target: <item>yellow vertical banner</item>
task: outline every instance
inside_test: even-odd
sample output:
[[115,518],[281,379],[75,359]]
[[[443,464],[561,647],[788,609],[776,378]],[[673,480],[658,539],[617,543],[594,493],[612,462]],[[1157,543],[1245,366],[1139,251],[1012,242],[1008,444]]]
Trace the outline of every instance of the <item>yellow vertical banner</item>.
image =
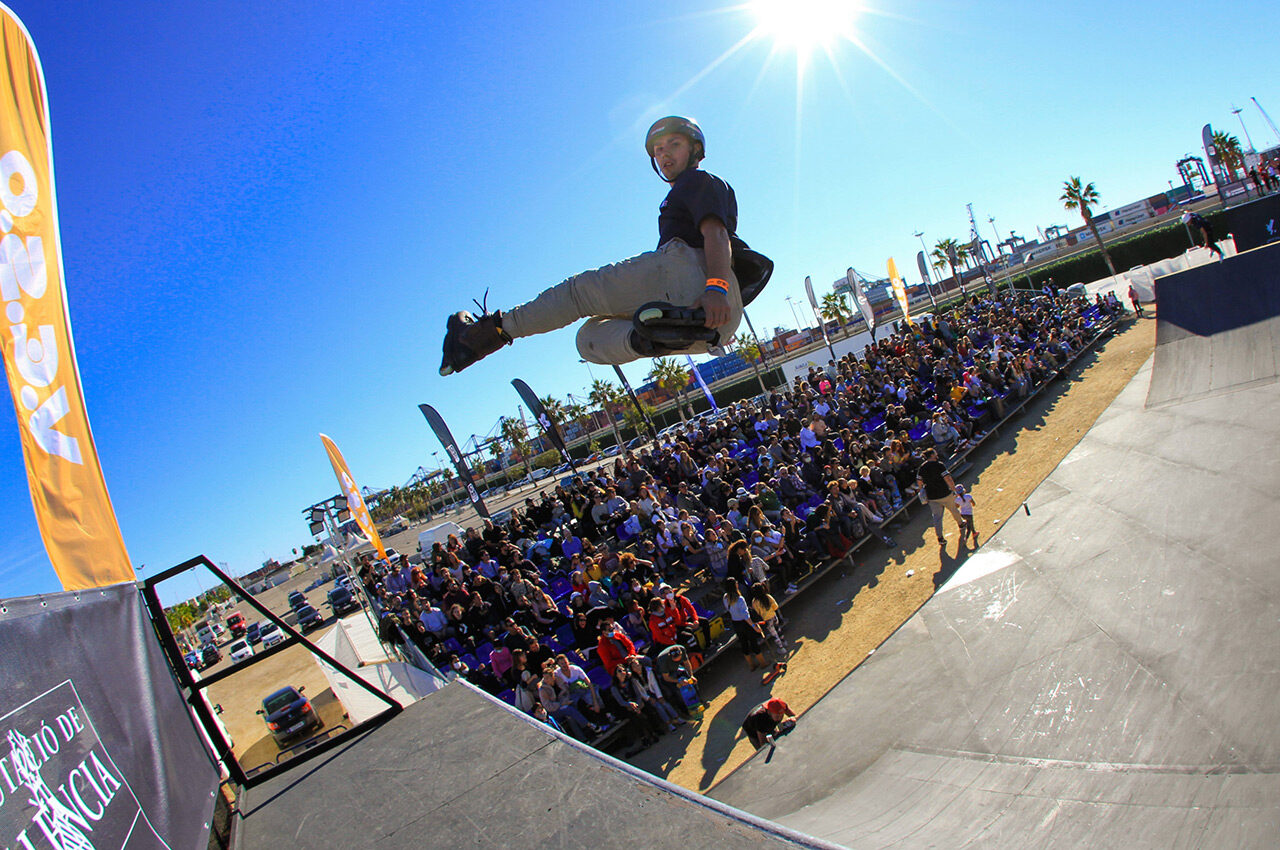
[[17,417],[34,511],[51,562],[65,590],[87,589],[136,579],[107,490],[87,416],[72,339],[59,238],[47,97],[40,62],[24,25],[8,8],[0,4],[0,27],[5,59],[0,81],[0,303],[0,347]]
[[[380,558],[386,559],[386,551],[356,483],[340,451],[332,439],[322,433],[320,437],[337,478],[342,494],[346,499],[352,517],[376,549]],[[334,541],[340,545],[341,541]]]
[[888,276],[895,296],[901,308],[904,319],[908,324],[914,326],[910,314],[909,305],[905,289],[905,280],[899,276],[895,259],[889,257],[887,264]]

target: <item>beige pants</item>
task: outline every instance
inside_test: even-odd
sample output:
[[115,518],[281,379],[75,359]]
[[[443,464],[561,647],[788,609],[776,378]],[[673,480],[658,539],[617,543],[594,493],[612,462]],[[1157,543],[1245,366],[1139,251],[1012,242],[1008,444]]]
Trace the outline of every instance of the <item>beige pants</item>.
[[[549,332],[586,318],[577,335],[577,347],[583,359],[596,364],[620,364],[639,359],[629,340],[635,311],[649,301],[662,301],[678,306],[690,306],[704,292],[707,276],[704,252],[689,246],[680,240],[670,240],[655,251],[573,276],[543,292],[531,301],[512,309],[503,315],[503,329],[514,338]],[[733,336],[741,320],[743,308],[738,283],[731,273],[729,283],[730,320],[718,329],[722,343]],[[679,353],[704,353],[708,348],[707,343],[696,343]]]

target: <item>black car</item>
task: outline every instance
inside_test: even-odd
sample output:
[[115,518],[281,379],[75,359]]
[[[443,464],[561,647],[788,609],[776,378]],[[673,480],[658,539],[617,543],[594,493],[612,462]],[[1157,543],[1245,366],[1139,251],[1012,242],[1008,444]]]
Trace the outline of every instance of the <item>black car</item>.
[[245,637],[251,645],[257,645],[261,640],[261,623],[256,621],[249,624],[246,628]]
[[287,600],[291,610],[297,611],[300,606],[308,604],[305,596],[301,591],[295,590],[288,593]]
[[262,707],[256,712],[262,715],[271,734],[277,745],[282,747],[291,740],[301,736],[310,730],[323,728],[324,722],[314,710],[310,702],[303,694],[304,688],[288,686],[275,691],[263,700]]
[[320,627],[323,623],[323,617],[314,607],[308,604],[303,604],[297,611],[298,625],[301,632],[306,633]]
[[359,610],[360,605],[351,592],[345,588],[337,587],[328,592],[328,602],[333,611],[334,615],[339,617],[351,611]]
[[212,666],[221,660],[222,655],[219,649],[214,644],[210,643],[204,645],[201,651],[201,657],[205,668]]

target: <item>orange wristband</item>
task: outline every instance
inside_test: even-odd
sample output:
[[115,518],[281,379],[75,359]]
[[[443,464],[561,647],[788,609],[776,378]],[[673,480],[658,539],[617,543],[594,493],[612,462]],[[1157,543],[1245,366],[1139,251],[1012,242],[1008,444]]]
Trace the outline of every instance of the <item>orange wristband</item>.
[[728,291],[728,282],[722,279],[716,278],[708,278],[706,282],[706,289],[703,291],[716,291],[726,295]]

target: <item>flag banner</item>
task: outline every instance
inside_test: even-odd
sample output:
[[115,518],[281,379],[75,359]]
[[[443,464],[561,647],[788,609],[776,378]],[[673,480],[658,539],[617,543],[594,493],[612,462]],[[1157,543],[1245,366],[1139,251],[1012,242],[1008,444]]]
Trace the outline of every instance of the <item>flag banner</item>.
[[924,251],[917,252],[917,265],[923,281],[927,284],[932,282],[929,268],[929,264]]
[[491,518],[487,507],[474,483],[472,475],[459,448],[443,418],[433,406],[420,403],[419,408],[452,462],[459,481],[463,484],[473,508],[477,511],[478,515],[486,519]]
[[904,280],[899,276],[895,258],[889,258],[887,262],[888,274],[892,287],[893,292],[901,308],[904,319],[908,324],[914,326],[910,313],[909,304],[906,293]]
[[856,304],[864,320],[867,329],[872,335],[872,339],[875,340],[876,320],[873,308],[863,288],[860,276],[850,267],[846,273],[846,280],[852,293]]
[[47,97],[40,63],[25,27],[9,9],[0,4],[0,17],[5,59],[0,86],[0,301],[4,301],[1,351],[16,413],[34,511],[50,561],[65,590],[85,589],[136,580],[111,503],[90,428],[71,334],[59,237]]
[[540,399],[536,396],[526,382],[518,378],[512,380],[512,384],[548,438],[561,456],[563,461],[573,467],[573,463],[557,422],[549,415]]
[[1225,167],[1218,151],[1213,141],[1213,131],[1210,124],[1205,124],[1202,129],[1202,143],[1210,164],[1215,183],[1224,184],[1228,181]]
[[719,408],[709,388],[690,355],[686,355],[686,359],[689,367],[697,383],[703,392],[709,403],[712,410],[718,412]]
[[205,848],[221,773],[178,689],[136,588],[129,583],[99,590],[9,599],[0,608],[0,695],[0,768],[0,830],[5,848]]
[[321,432],[320,437],[338,481],[342,495],[346,498],[348,508],[353,518],[378,553],[378,558],[387,559],[386,551],[357,484],[354,479],[341,452],[331,438]]

